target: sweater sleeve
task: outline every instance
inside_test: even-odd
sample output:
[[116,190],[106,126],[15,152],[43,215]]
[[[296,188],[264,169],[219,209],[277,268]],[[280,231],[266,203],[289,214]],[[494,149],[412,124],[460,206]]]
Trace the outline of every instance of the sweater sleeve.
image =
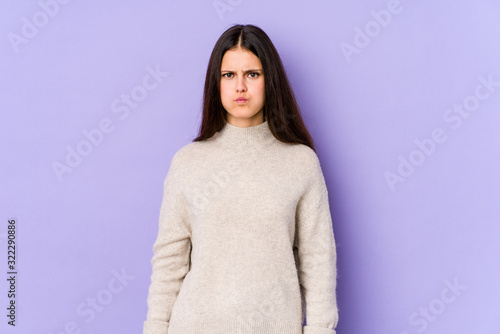
[[153,246],[153,256],[151,260],[152,268],[151,282],[147,302],[148,307],[147,316],[143,326],[143,334],[167,334],[172,309],[184,279],[190,268],[191,234],[188,218],[186,201],[181,190],[181,182],[180,172],[183,168],[179,164],[176,153],[172,159],[163,187],[163,197],[160,212],[158,233],[157,238]]
[[336,247],[334,237],[328,197],[328,193],[318,157],[315,153],[310,174],[309,183],[297,205],[296,224],[296,230],[294,246],[298,259],[297,269],[305,303],[306,324],[303,329],[303,334],[336,334],[335,328],[338,322],[338,311],[336,297],[336,279],[337,275],[336,258]]

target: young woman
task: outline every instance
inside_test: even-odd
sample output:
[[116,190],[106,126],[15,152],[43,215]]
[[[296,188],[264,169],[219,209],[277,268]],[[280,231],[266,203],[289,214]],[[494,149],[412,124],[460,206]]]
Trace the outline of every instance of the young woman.
[[199,136],[183,147],[173,156],[164,184],[163,200],[160,212],[158,236],[153,248],[151,284],[149,288],[147,318],[144,324],[143,334],[231,334],[238,333],[261,334],[334,334],[338,319],[336,296],[336,250],[326,186],[321,167],[310,135],[305,127],[279,55],[268,36],[258,27],[251,25],[235,25],[223,33],[213,49],[208,66],[204,91],[203,116]]

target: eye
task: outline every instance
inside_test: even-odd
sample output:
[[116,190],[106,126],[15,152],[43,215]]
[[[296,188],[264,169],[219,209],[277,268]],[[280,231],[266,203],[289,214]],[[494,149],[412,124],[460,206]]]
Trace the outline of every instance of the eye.
[[232,73],[226,73],[222,74],[222,78],[223,77],[230,78],[226,76],[228,75],[232,75]]
[[251,72],[253,73],[249,73],[249,75],[256,75],[251,77],[253,78],[257,78],[260,74],[256,72]]

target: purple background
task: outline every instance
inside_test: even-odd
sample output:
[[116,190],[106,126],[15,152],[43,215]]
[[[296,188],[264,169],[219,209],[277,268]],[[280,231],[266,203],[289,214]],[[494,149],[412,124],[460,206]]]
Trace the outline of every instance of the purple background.
[[[39,2],[6,0],[0,4],[1,182],[0,186],[1,310],[1,333],[141,333],[147,310],[146,299],[150,281],[152,246],[156,237],[163,182],[173,153],[196,137],[201,118],[201,97],[209,54],[220,34],[234,23],[252,23],[267,32],[281,55],[307,125],[314,138],[328,186],[338,252],[339,334],[490,333],[498,332],[500,255],[500,84],[500,3],[496,1],[311,1],[71,1],[44,9],[53,15],[44,14]],[[7,325],[6,243],[7,219],[18,219],[17,328]],[[64,164],[69,149],[87,150],[87,154],[59,179],[52,166],[56,162]],[[148,67],[162,72],[154,89],[141,88]],[[102,121],[108,131],[90,147],[83,132],[98,128]],[[132,94],[140,101],[133,108],[120,101],[123,94]],[[384,174],[401,172],[398,181],[391,187]],[[490,76],[495,83],[489,92],[479,79]],[[342,50],[348,44],[358,49],[348,57]],[[464,104],[471,110],[462,116],[454,110]],[[226,4],[226,11],[218,14],[214,4]],[[114,275],[122,270],[127,278],[117,282]],[[20,44],[12,43],[14,36],[26,39]],[[91,300],[95,298],[98,310],[91,311]],[[415,142],[420,140],[428,145],[421,149]],[[27,26],[38,23],[37,32]],[[430,144],[434,130],[440,132]]]

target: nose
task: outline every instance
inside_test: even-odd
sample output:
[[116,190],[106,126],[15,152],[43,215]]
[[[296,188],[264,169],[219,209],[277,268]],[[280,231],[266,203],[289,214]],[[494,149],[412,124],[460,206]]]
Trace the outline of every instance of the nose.
[[236,87],[237,92],[242,92],[246,91],[246,85],[244,80],[246,79],[242,76],[239,76],[237,80]]

